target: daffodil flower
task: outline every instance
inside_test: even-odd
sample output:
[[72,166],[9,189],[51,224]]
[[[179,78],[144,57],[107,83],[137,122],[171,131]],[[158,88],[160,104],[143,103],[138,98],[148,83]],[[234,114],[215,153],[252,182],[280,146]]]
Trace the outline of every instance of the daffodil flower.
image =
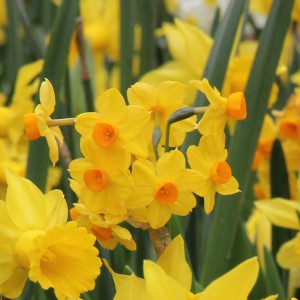
[[212,88],[207,79],[200,80],[202,81],[192,80],[191,83],[200,91],[206,96],[210,104],[207,110],[199,122],[198,127],[199,132],[203,135],[214,135],[218,141],[218,139],[224,139],[224,128],[229,117],[235,120],[241,120],[245,119],[247,114],[246,103],[244,96],[242,92],[236,92],[231,94],[226,98],[222,97],[219,92],[216,88]]
[[263,212],[274,225],[282,227],[291,229],[298,230],[298,232],[294,238],[288,241],[281,246],[278,251],[276,255],[276,259],[278,263],[282,268],[289,269],[296,268],[300,268],[300,220],[299,222],[300,202],[291,201],[278,198],[278,199],[267,200],[263,201],[256,201],[255,205],[259,210]]
[[94,282],[100,271],[101,262],[98,256],[98,250],[93,247],[95,240],[94,235],[88,235],[85,228],[78,228],[75,222],[67,223],[68,212],[67,205],[62,192],[58,190],[52,190],[44,195],[31,181],[6,171],[8,187],[6,201],[0,200],[0,253],[1,257],[0,268],[0,294],[8,298],[15,298],[20,295],[28,278],[35,282],[39,282],[42,287],[46,289],[52,286],[58,299],[64,299],[68,296],[78,298],[81,293],[94,288]]
[[192,170],[196,171],[199,175],[199,179],[197,185],[194,186],[195,193],[203,197],[204,197],[204,205],[205,211],[208,215],[213,210],[215,203],[215,196],[216,192],[223,195],[230,195],[239,192],[237,180],[232,175],[231,167],[229,165],[226,161],[228,153],[226,149],[224,149],[224,145],[222,141],[217,142],[213,136],[203,136],[200,141],[198,147],[193,145],[188,148],[187,153],[188,161]]
[[143,272],[144,270],[144,279],[131,275],[124,275],[116,273],[111,269],[106,261],[104,262],[112,274],[116,289],[116,295],[114,299],[122,299],[126,290],[127,300],[145,299],[149,300],[153,300],[158,298],[162,299],[183,300],[192,300],[196,299],[207,300],[216,300],[220,299],[229,300],[246,300],[257,279],[259,271],[259,265],[256,257],[251,258],[243,262],[208,285],[202,292],[195,294],[191,293],[190,289],[192,277],[191,271],[186,261],[184,254],[184,243],[181,236],[177,236],[168,246],[162,254],[157,263],[147,260],[144,261]]
[[69,170],[72,177],[80,186],[78,193],[79,193],[80,202],[86,206],[88,210],[99,213],[109,213],[115,215],[124,215],[127,213],[126,204],[126,200],[132,191],[133,185],[131,175],[129,169],[131,156],[123,148],[115,148],[109,151],[109,150],[100,148],[94,143],[87,143],[82,151],[86,158],[79,158],[74,160],[70,163]]
[[144,128],[150,116],[144,108],[133,105],[126,106],[124,99],[117,89],[109,89],[102,94],[99,100],[96,104],[96,108],[97,112],[91,113],[85,113],[81,114],[76,117],[75,128],[82,136],[83,143],[88,142],[93,142],[100,148],[110,149],[115,148],[121,148],[126,149],[126,151],[139,157],[147,158],[148,151],[144,134]]
[[190,170],[185,168],[185,159],[182,153],[176,149],[160,157],[155,167],[150,161],[144,160],[138,160],[133,163],[133,180],[135,185],[135,189],[126,203],[128,208],[137,209],[141,207],[147,206],[147,216],[151,227],[156,228],[163,227],[170,218],[172,214],[184,216],[188,214],[196,205],[196,201],[192,191],[191,185],[195,185],[198,178],[197,174]]
[[[135,83],[127,92],[130,105],[131,104],[141,106],[145,108],[151,115],[151,118],[147,121],[146,134],[148,144],[152,143],[152,138],[154,127],[159,127],[161,130],[161,141],[165,140],[166,127],[169,117],[176,111],[182,108],[187,107],[184,103],[185,88],[183,84],[173,81],[164,81],[156,88],[147,83],[139,82]],[[196,123],[196,117],[193,116],[173,124],[170,133],[170,147],[176,147],[181,145],[184,141],[186,132],[194,130]]]
[[61,147],[63,144],[63,136],[61,131],[58,125],[65,125],[74,124],[74,119],[67,119],[60,122],[56,122],[52,120],[50,116],[54,112],[55,104],[55,96],[54,91],[52,85],[48,79],[42,82],[40,89],[40,103],[35,109],[34,113],[29,113],[24,115],[24,123],[25,131],[26,135],[29,140],[33,140],[37,139],[42,136],[46,138],[49,148],[50,152],[49,153],[50,159],[53,165],[58,161],[59,155],[58,149],[58,145]]
[[126,220],[127,216],[110,216],[107,214],[97,214],[92,212],[88,210],[83,204],[77,203],[70,211],[71,216],[72,220],[75,220],[79,226],[87,228],[88,232],[92,233],[95,236],[102,247],[111,250],[113,250],[119,243],[123,245],[129,250],[136,250],[136,245],[132,237],[132,236],[128,230],[118,225],[122,221]]

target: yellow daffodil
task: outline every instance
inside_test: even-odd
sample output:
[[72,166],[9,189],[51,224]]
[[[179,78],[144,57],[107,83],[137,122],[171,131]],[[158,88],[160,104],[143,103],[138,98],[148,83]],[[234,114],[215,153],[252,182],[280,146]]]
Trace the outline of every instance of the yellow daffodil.
[[[257,252],[261,263],[262,268],[265,270],[264,247],[271,251],[272,239],[272,227],[271,223],[266,216],[266,215],[256,208],[254,208],[246,224],[246,228],[248,236],[252,244],[256,245]],[[262,201],[264,200],[259,200]]]
[[[152,116],[148,120],[146,132],[146,136],[149,144],[151,143],[153,131],[155,126],[160,128],[162,132],[161,141],[165,140],[166,125],[169,117],[176,111],[187,106],[182,103],[184,102],[185,88],[183,84],[173,81],[164,81],[156,88],[147,83],[139,82],[135,84],[127,91],[129,103],[133,105],[143,106]],[[185,133],[194,130],[196,122],[196,117],[194,116],[172,124],[170,134],[170,147],[181,146],[185,138]]]
[[56,297],[63,300],[68,296],[75,298],[79,297],[81,293],[94,289],[95,285],[95,280],[100,273],[100,268],[102,263],[98,257],[98,250],[93,246],[95,242],[95,237],[87,232],[85,228],[81,227],[77,227],[76,222],[68,222],[65,226],[61,225],[55,225],[44,234],[36,236],[32,242],[32,248],[28,254],[30,263],[29,278],[34,282],[38,282],[44,290],[53,287]]
[[96,105],[97,113],[85,113],[81,114],[76,117],[75,128],[81,134],[83,139],[83,144],[87,140],[91,140],[101,148],[111,149],[115,147],[119,148],[123,148],[127,151],[139,157],[147,157],[148,152],[146,142],[144,135],[144,129],[150,117],[144,108],[132,105],[126,106],[125,102],[121,94],[115,89],[109,89],[103,93]]
[[130,208],[136,208],[148,206],[147,215],[151,228],[158,228],[163,226],[170,218],[172,214],[184,216],[188,214],[196,205],[196,201],[192,191],[191,185],[195,184],[195,180],[198,180],[198,176],[192,171],[185,168],[185,159],[182,153],[178,150],[174,150],[160,157],[155,167],[150,161],[144,160],[138,160],[133,163],[133,177],[135,188],[132,195],[126,204]]
[[112,150],[102,149],[93,143],[89,143],[83,148],[83,152],[86,158],[80,158],[73,160],[70,164],[69,168],[72,178],[80,184],[80,201],[91,211],[98,213],[106,212],[115,215],[125,215],[127,212],[125,202],[132,190],[133,186],[129,170],[130,160],[130,156],[124,149],[116,148]]
[[260,201],[255,201],[255,206],[266,215],[273,224],[277,226],[296,230],[300,230],[300,223],[298,217],[297,211],[300,212],[300,203],[295,201],[290,201],[280,198],[276,198],[276,199]]
[[211,87],[207,79],[204,79],[200,81],[195,80],[191,81],[193,85],[197,87],[201,92],[205,94],[210,104],[206,112],[205,112],[198,125],[199,132],[203,135],[214,135],[218,141],[218,139],[224,139],[224,130],[226,123],[229,118],[236,120],[244,120],[247,114],[246,101],[242,92],[236,92],[231,94],[226,98],[222,97],[217,89]]
[[217,142],[213,136],[203,136],[200,141],[198,147],[193,145],[188,148],[187,155],[191,169],[195,171],[199,174],[199,179],[197,185],[194,186],[195,193],[203,197],[204,197],[204,205],[205,211],[208,215],[213,210],[215,203],[215,196],[216,192],[223,195],[229,195],[239,192],[237,180],[232,176],[232,172],[230,167],[226,161],[228,153],[224,146],[223,142],[218,141]]
[[185,104],[192,105],[196,95],[196,89],[188,83],[192,79],[196,79],[200,78],[205,66],[213,41],[210,37],[196,27],[186,23],[178,19],[175,19],[175,24],[163,23],[163,31],[166,37],[167,45],[173,60],[167,62],[158,68],[145,74],[141,79],[142,82],[145,82],[157,87],[164,81],[169,80],[177,81],[185,84],[186,90]]
[[44,195],[33,183],[26,179],[6,171],[8,185],[6,201],[0,200],[0,252],[1,256],[0,281],[0,294],[10,298],[15,298],[20,295],[27,279],[40,283],[43,288],[53,287],[58,299],[64,299],[68,296],[79,297],[79,294],[93,288],[95,279],[100,273],[101,262],[98,256],[98,250],[92,246],[96,240],[92,235],[88,235],[85,228],[78,228],[75,222],[67,223],[68,212],[66,202],[61,190],[52,190]]
[[53,165],[57,162],[59,157],[58,148],[58,142],[60,147],[63,145],[63,136],[61,131],[58,126],[49,127],[49,122],[51,122],[51,115],[54,111],[55,105],[55,96],[54,91],[52,85],[49,80],[45,79],[42,83],[40,89],[40,103],[35,109],[34,113],[31,113],[24,115],[24,124],[26,135],[29,140],[34,140],[42,136],[46,138],[49,148],[50,152],[49,153],[50,159]]
[[243,262],[222,276],[216,279],[201,292],[195,295],[189,291],[191,283],[191,272],[186,262],[184,255],[184,244],[181,236],[177,236],[168,246],[162,254],[157,264],[151,261],[144,261],[144,280],[133,275],[124,275],[113,272],[106,261],[105,262],[112,274],[116,288],[116,295],[114,299],[124,299],[124,291],[130,290],[127,300],[144,299],[150,300],[159,299],[186,300],[216,300],[220,299],[229,300],[243,300],[247,298],[258,277],[259,269],[257,258],[254,257]]
[[300,203],[295,201],[280,199],[274,199],[266,201],[255,202],[256,207],[263,212],[264,212],[269,219],[274,225],[282,227],[287,228],[298,230],[298,232],[294,238],[284,243],[279,249],[276,255],[276,259],[279,265],[283,268],[287,269],[296,268],[300,268],[300,224],[299,217],[300,207]]
[[24,252],[23,248],[29,244],[22,245],[22,241],[24,237],[40,233],[50,228],[55,224],[65,224],[67,220],[67,206],[61,191],[55,190],[43,195],[41,191],[32,183],[28,180],[13,174],[10,172],[6,172],[8,186],[6,198],[6,201],[0,200],[0,232],[1,236],[0,249],[3,259],[0,264],[6,267],[0,267],[0,294],[10,298],[14,298],[20,295],[28,276],[29,266],[28,259],[24,258]]
[[136,250],[136,245],[129,231],[126,229],[118,225],[117,224],[125,220],[127,216],[122,216],[118,217],[110,216],[102,214],[98,214],[88,211],[86,207],[82,204],[75,204],[75,207],[71,209],[70,213],[73,221],[74,220],[77,222],[79,226],[85,227],[91,233],[95,236],[102,247],[111,250],[115,248],[118,243],[124,245],[127,249],[132,250]]

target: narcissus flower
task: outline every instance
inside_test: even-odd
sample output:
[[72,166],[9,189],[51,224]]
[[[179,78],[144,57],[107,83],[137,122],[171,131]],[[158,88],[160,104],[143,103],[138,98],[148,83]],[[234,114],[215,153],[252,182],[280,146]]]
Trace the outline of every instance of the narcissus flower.
[[204,115],[201,119],[199,123],[198,128],[199,132],[203,135],[214,135],[217,140],[224,137],[224,128],[229,117],[235,120],[244,120],[247,114],[246,101],[242,92],[236,92],[231,94],[226,98],[222,97],[219,92],[216,88],[212,88],[207,79],[204,79],[200,81],[192,80],[192,84],[198,88],[201,92],[205,94],[210,104],[207,110]]
[[99,148],[111,149],[115,147],[126,149],[130,153],[143,158],[147,157],[148,151],[144,134],[145,126],[150,117],[144,108],[132,105],[126,106],[124,99],[117,89],[109,89],[103,93],[96,105],[97,113],[84,113],[77,116],[75,126],[76,130],[82,135],[83,143],[87,140],[90,140],[98,145]]
[[198,28],[187,23],[179,19],[175,19],[174,24],[164,23],[162,27],[162,31],[165,36],[169,52],[170,52],[172,59],[156,69],[145,74],[140,80],[157,87],[164,81],[171,80],[177,81],[185,85],[186,89],[186,93],[185,104],[191,105],[195,98],[197,90],[188,82],[192,79],[198,79],[203,72],[213,41],[210,37]]
[[[0,200],[0,252],[2,258],[0,264],[0,294],[8,298],[17,298],[21,293],[28,276],[30,262],[24,252],[31,247],[30,239],[39,234],[43,234],[55,224],[65,224],[67,220],[67,214],[68,214],[66,202],[61,191],[54,190],[43,195],[41,191],[32,183],[28,180],[7,171],[6,176],[8,185],[6,201]],[[26,240],[30,242],[23,242]]]
[[[282,227],[291,229],[300,230],[299,214],[300,210],[300,203],[298,202],[282,199],[278,198],[278,199],[267,200],[263,201],[256,201],[255,205],[259,210],[263,212],[274,225]],[[285,269],[300,268],[300,232],[298,232],[294,238],[288,241],[282,245],[277,253],[276,258],[277,261],[280,266]]]
[[130,161],[130,155],[121,148],[115,148],[111,150],[103,149],[99,148],[95,143],[87,143],[82,151],[86,158],[79,158],[72,161],[69,167],[70,173],[73,179],[80,184],[80,202],[86,206],[91,211],[98,213],[102,213],[106,212],[115,215],[124,215],[127,213],[125,201],[131,192],[133,187],[131,176],[129,169]]
[[233,194],[239,191],[238,187],[239,185],[236,179],[232,175],[231,167],[229,165],[226,161],[228,153],[224,146],[223,142],[217,142],[213,136],[203,136],[200,141],[198,147],[193,145],[188,148],[187,155],[191,169],[199,173],[199,179],[197,184],[193,187],[196,194],[204,197],[204,205],[205,211],[208,215],[213,210],[215,203],[215,196],[216,192],[223,195],[228,195]]
[[110,249],[110,250],[114,249],[117,245],[119,243],[123,245],[130,250],[136,250],[136,245],[129,231],[126,229],[116,224],[126,220],[127,216],[121,216],[117,217],[103,214],[98,214],[88,211],[86,207],[82,204],[75,204],[75,206],[70,210],[71,218],[77,222],[79,226],[87,228],[88,232],[92,233],[103,248]]
[[0,268],[0,294],[10,298],[15,298],[20,295],[27,279],[37,282],[45,289],[53,287],[57,298],[64,300],[68,297],[78,298],[81,293],[94,288],[95,280],[100,272],[101,262],[98,256],[98,251],[93,245],[96,238],[92,235],[88,235],[85,228],[78,228],[75,221],[67,223],[68,212],[66,202],[60,190],[54,190],[44,195],[35,185],[28,180],[7,171],[7,179],[8,185],[6,201],[0,200],[0,253],[1,257]]
[[46,138],[49,148],[50,152],[49,153],[50,159],[53,165],[58,161],[59,154],[58,151],[58,145],[61,147],[63,144],[63,136],[61,131],[58,126],[49,127],[49,121],[51,121],[51,115],[54,111],[55,105],[55,96],[54,91],[52,85],[48,79],[42,82],[40,89],[40,103],[35,109],[34,113],[24,114],[24,123],[25,131],[26,135],[29,140],[33,140],[37,139],[42,136]]
[[156,228],[163,227],[170,218],[172,214],[184,216],[188,214],[196,204],[195,196],[192,193],[194,184],[198,178],[197,174],[190,170],[185,168],[185,159],[182,153],[178,150],[174,150],[160,157],[155,167],[150,161],[144,160],[138,160],[133,163],[133,179],[135,184],[135,188],[127,203],[127,207],[133,208],[148,206],[147,216],[151,227]]
[[256,257],[251,258],[243,262],[222,276],[215,280],[205,288],[203,292],[196,294],[190,293],[191,279],[191,272],[184,256],[184,244],[181,236],[178,236],[171,242],[162,254],[157,263],[148,260],[144,261],[144,280],[133,275],[124,275],[113,272],[106,262],[105,262],[112,274],[115,284],[117,293],[114,299],[123,299],[124,291],[130,291],[129,295],[126,299],[130,300],[143,299],[152,300],[157,299],[158,295],[161,299],[184,300],[202,299],[207,300],[221,299],[230,300],[234,299],[239,300],[243,300],[247,298],[256,281],[259,271],[259,265]]
[[[167,122],[169,117],[176,111],[187,106],[183,104],[185,92],[185,88],[183,84],[173,81],[164,81],[156,88],[147,83],[139,82],[135,84],[127,91],[129,102],[131,104],[144,107],[151,115],[151,119],[148,119],[146,133],[148,144],[151,144],[153,131],[155,126],[160,128],[162,132],[161,138],[160,140],[164,142]],[[194,130],[196,123],[196,117],[193,116],[182,121],[172,124],[170,135],[170,146],[174,147],[182,145],[186,132]]]
[[43,289],[47,289],[53,286],[57,299],[64,299],[68,296],[75,298],[79,297],[81,293],[94,289],[95,285],[95,280],[100,273],[100,268],[102,263],[98,257],[98,250],[93,246],[95,242],[95,238],[92,234],[88,234],[85,228],[81,227],[77,227],[76,222],[68,222],[65,226],[61,225],[55,225],[44,234],[36,236],[32,242],[32,247],[28,254],[30,263],[29,278],[34,282],[39,282]]

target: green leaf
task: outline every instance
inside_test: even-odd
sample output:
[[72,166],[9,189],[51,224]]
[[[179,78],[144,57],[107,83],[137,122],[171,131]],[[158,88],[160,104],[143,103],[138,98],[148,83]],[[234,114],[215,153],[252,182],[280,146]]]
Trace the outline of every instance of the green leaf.
[[[278,197],[283,198],[290,199],[290,195],[288,175],[286,165],[284,154],[281,144],[279,140],[275,140],[273,146],[271,154],[270,167],[270,175],[271,193],[271,197],[274,198]],[[282,244],[293,238],[293,231],[289,229],[279,227],[272,225],[272,252],[275,256],[277,252]],[[288,282],[288,270],[283,269],[279,267],[278,269],[281,277],[282,282],[285,288],[287,288]]]
[[[203,74],[202,77],[209,80],[210,84],[221,90],[227,69],[227,67],[232,51],[234,42],[236,38],[238,38],[239,33],[238,31],[242,15],[244,11],[247,0],[232,0],[228,7],[225,15],[218,27],[215,36],[214,43]],[[204,94],[199,93],[195,102],[196,107],[205,105],[206,101]]]
[[282,300],[286,299],[284,291],[277,268],[276,264],[272,255],[267,248],[264,248],[265,263],[266,267],[265,274],[265,279],[267,291],[267,294],[270,295],[278,294],[278,300]]
[[[44,67],[41,75],[41,79],[47,78],[51,81],[57,98],[59,97],[62,85],[64,80],[68,59],[69,48],[74,29],[75,21],[78,10],[78,0],[70,1],[64,0],[59,9],[51,33],[50,42],[46,51]],[[41,190],[45,190],[49,161],[48,153],[49,151],[45,139],[40,139],[30,143],[28,160],[27,165],[27,172],[26,176],[36,184]],[[38,97],[35,101],[38,102]]]
[[274,0],[266,26],[261,35],[259,45],[245,92],[248,108],[248,114],[247,119],[237,124],[234,135],[230,142],[228,162],[232,169],[232,172],[239,182],[242,193],[238,193],[230,196],[224,196],[218,197],[215,212],[211,235],[208,245],[207,253],[202,272],[202,284],[206,285],[214,279],[225,273],[228,267],[228,258],[231,255],[234,238],[241,215],[244,200],[251,176],[251,167],[258,139],[267,107],[269,97],[273,82],[275,77],[275,73],[286,33],[290,23],[291,12],[293,5],[293,0],[284,1]]

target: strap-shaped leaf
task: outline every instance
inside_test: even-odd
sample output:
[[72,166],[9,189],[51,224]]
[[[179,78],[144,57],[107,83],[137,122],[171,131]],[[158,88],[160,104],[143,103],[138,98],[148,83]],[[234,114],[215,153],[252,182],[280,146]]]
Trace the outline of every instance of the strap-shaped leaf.
[[267,109],[267,105],[283,43],[290,21],[290,17],[293,4],[293,0],[282,1],[278,0],[274,0],[267,22],[266,26],[261,35],[257,52],[249,78],[245,93],[248,107],[248,112],[247,119],[237,124],[234,135],[230,144],[228,162],[232,168],[232,172],[239,182],[242,193],[235,194],[229,197],[218,197],[214,218],[211,235],[208,245],[207,253],[205,262],[202,272],[202,284],[206,285],[214,279],[224,273],[228,267],[228,259],[231,253],[235,234],[241,217],[241,212],[244,200],[251,175],[251,167],[257,143],[265,113]]
[[[45,62],[41,77],[42,81],[45,77],[50,80],[53,86],[56,96],[59,95],[63,82],[67,65],[70,42],[74,31],[75,21],[78,10],[78,0],[70,1],[64,0],[59,9],[51,33],[50,42],[46,51],[45,58]],[[41,190],[45,189],[47,175],[49,163],[48,152],[48,148],[44,139],[40,139],[30,143],[28,160],[27,165],[27,177],[35,183]]]

